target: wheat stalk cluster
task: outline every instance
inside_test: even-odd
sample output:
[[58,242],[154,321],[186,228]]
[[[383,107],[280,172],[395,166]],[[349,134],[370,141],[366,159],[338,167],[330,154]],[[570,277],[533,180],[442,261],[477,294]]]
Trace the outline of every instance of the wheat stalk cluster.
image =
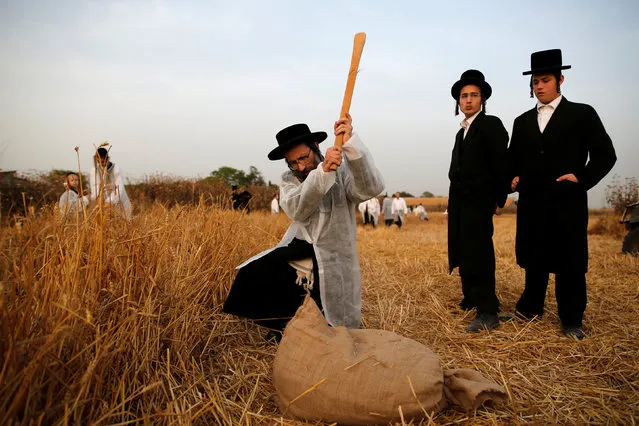
[[[250,322],[221,313],[221,306],[234,278],[234,268],[246,258],[277,243],[290,223],[286,216],[255,212],[248,215],[204,204],[166,208],[157,203],[140,210],[130,222],[100,211],[60,220],[52,210],[24,219],[19,226],[0,228],[0,421],[10,424],[97,425],[153,424],[294,425],[302,422],[282,417],[274,402],[271,369],[277,345],[264,339],[265,331]],[[508,403],[471,412],[448,409],[422,424],[634,424],[639,414],[639,260],[620,254],[620,233],[596,232],[590,235],[589,303],[584,321],[588,338],[580,342],[561,338],[552,281],[547,300],[547,313],[541,321],[503,323],[501,329],[472,336],[463,331],[473,315],[456,309],[462,293],[458,275],[448,275],[445,215],[433,212],[428,223],[411,217],[404,228],[358,228],[358,246],[363,278],[363,327],[391,330],[421,342],[436,351],[445,367],[473,367],[507,388]],[[497,262],[497,290],[504,311],[511,311],[523,287],[523,273],[514,260],[515,215],[495,216],[495,246]]]

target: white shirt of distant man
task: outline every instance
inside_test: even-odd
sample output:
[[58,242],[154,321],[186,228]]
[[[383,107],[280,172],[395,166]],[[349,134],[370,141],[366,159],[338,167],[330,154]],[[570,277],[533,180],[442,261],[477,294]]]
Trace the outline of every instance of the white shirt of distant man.
[[391,209],[393,218],[395,223],[401,228],[404,221],[404,215],[408,212],[408,208],[405,199],[401,197],[398,191],[392,201]]

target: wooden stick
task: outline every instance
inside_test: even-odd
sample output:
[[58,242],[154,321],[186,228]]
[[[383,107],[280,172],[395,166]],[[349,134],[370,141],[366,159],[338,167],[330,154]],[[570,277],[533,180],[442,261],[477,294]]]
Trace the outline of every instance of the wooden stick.
[[[360,60],[366,39],[366,34],[363,32],[355,34],[351,62],[344,96],[340,114],[340,118],[344,118],[350,109],[354,88]],[[334,146],[342,148],[344,135],[343,133],[336,136]],[[330,170],[335,170],[338,166],[333,165]]]

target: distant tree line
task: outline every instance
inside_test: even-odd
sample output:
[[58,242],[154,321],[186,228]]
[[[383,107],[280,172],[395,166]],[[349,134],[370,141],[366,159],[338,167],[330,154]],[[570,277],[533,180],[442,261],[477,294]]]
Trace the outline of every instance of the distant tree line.
[[244,172],[243,170],[239,170],[229,166],[223,166],[211,172],[209,178],[221,180],[229,186],[237,185],[238,186],[261,185],[265,185],[266,183],[261,172],[254,166],[250,166],[248,172]]
[[613,175],[611,184],[607,185],[605,192],[606,203],[611,206],[618,213],[622,213],[627,206],[639,202],[639,185],[635,177],[626,177],[622,183],[619,176],[617,174]]

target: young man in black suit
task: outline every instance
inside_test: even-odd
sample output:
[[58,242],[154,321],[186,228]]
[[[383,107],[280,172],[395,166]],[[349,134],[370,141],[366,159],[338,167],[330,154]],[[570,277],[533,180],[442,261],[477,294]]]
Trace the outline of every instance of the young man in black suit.
[[616,161],[616,155],[611,140],[595,110],[589,105],[570,102],[561,94],[560,87],[564,80],[561,71],[572,67],[562,64],[561,49],[534,52],[531,56],[531,69],[522,75],[531,75],[530,88],[538,101],[535,107],[516,118],[508,153],[512,171],[511,191],[519,191],[516,245],[517,263],[526,270],[525,288],[516,306],[515,316],[529,319],[543,314],[549,273],[555,273],[555,288],[559,315],[565,336],[581,339],[585,337],[582,322],[587,300],[585,275],[588,261],[587,235],[588,213],[587,191],[598,183],[612,168]]
[[477,308],[476,318],[466,328],[466,332],[478,332],[483,329],[493,329],[499,327],[498,313],[500,304],[495,292],[495,259],[493,243],[493,215],[497,207],[503,207],[507,196],[509,180],[507,173],[506,155],[508,142],[508,134],[499,118],[485,114],[486,100],[492,95],[492,89],[480,71],[468,70],[463,73],[458,81],[452,86],[451,93],[456,102],[456,116],[460,109],[465,117],[456,136],[449,173],[450,185],[448,211],[448,251],[450,272],[458,266],[461,278],[463,297],[460,307],[466,310]]

